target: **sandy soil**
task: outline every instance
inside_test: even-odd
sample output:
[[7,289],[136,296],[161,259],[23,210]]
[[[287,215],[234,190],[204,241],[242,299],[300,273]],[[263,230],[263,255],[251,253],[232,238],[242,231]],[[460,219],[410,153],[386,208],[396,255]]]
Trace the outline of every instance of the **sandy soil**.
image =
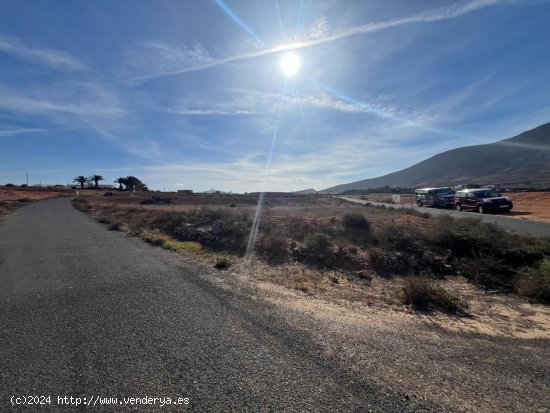
[[514,208],[510,214],[512,217],[532,220],[544,222],[550,222],[550,192],[520,192],[516,193],[507,193],[506,196],[508,196],[513,200]]
[[[540,305],[534,305],[512,296],[493,296],[482,292],[460,279],[452,282],[469,297],[472,316],[468,318],[451,317],[439,314],[419,314],[397,305],[381,305],[374,291],[382,287],[370,284],[370,293],[358,295],[356,300],[338,299],[330,294],[305,293],[274,284],[267,279],[259,281],[255,267],[249,270],[227,273],[215,279],[224,288],[241,293],[250,289],[247,294],[274,304],[288,323],[295,328],[306,330],[324,350],[327,356],[338,361],[350,371],[391,391],[404,392],[412,403],[435,401],[458,412],[547,412],[550,400],[543,376],[549,368],[550,308]],[[384,282],[385,288],[399,289],[399,282],[392,286]]]

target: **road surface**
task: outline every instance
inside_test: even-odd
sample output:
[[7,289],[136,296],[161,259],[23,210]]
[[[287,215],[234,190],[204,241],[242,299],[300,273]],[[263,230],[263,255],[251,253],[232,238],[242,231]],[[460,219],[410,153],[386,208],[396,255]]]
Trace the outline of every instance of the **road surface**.
[[[69,402],[96,403],[96,411],[114,411],[116,407],[98,406],[105,398],[118,397],[116,411],[294,411],[298,412],[401,411],[413,410],[403,395],[389,394],[360,378],[325,356],[308,335],[285,325],[268,304],[221,290],[208,280],[214,271],[188,262],[176,254],[156,248],[118,232],[111,231],[74,209],[66,197],[33,203],[4,218],[0,226],[0,384],[1,390],[0,411],[36,411],[38,406],[12,406],[13,400],[21,402],[23,396],[51,396],[50,403],[40,406],[39,411],[81,411]],[[189,398],[189,404],[169,407],[124,405],[123,397],[141,398],[141,404],[155,397]]]
[[[452,209],[443,209],[413,206],[413,209],[423,213],[428,213],[435,216],[448,215],[457,218],[472,218],[479,219],[484,222],[499,225],[507,231],[523,235],[550,236],[550,224],[542,222],[514,218],[502,215],[488,214],[479,214],[475,212],[459,211]],[[350,202],[383,206],[399,209],[409,209],[412,207],[408,204],[395,204],[375,202],[351,197],[346,197],[342,196],[340,198]]]

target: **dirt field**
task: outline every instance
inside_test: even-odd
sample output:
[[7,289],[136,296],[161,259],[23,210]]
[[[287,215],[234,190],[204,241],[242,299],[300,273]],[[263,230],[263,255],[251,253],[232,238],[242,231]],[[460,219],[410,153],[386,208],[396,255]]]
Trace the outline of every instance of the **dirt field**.
[[[550,222],[550,192],[515,192],[502,194],[509,197],[513,200],[514,205],[514,209],[505,215],[515,218],[526,219],[544,222]],[[391,203],[392,199],[392,194],[378,193],[374,194],[367,194],[360,196],[364,199],[375,202]],[[414,196],[406,194],[400,195],[401,199],[401,204],[411,204],[411,199],[414,206]]]
[[506,193],[512,200],[514,204],[514,208],[510,215],[513,217],[527,219],[544,222],[550,222],[550,192],[519,192],[517,193]]
[[70,189],[44,188],[22,188],[0,187],[0,201],[12,201],[25,200],[34,201],[61,196],[71,196],[75,194],[75,190]]

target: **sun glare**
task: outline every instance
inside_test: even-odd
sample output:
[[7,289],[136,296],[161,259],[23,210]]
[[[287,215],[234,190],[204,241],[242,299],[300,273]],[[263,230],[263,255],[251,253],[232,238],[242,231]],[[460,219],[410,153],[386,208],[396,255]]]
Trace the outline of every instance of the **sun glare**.
[[288,52],[283,55],[280,62],[281,69],[284,74],[288,77],[294,76],[299,70],[301,65],[301,61],[299,57],[296,53],[292,52]]

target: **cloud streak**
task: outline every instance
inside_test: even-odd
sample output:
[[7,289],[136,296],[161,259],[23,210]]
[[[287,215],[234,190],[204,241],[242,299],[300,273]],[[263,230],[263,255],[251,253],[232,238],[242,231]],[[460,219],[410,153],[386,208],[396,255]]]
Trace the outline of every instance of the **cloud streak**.
[[[284,109],[298,107],[302,107],[330,110],[338,112],[353,114],[370,113],[386,118],[393,114],[400,112],[394,107],[372,103],[355,104],[332,98],[328,93],[319,93],[312,95],[300,95],[296,94],[283,96],[279,93],[263,92],[241,89],[230,89],[231,94],[239,96],[231,101],[220,103],[219,99],[214,102],[206,102],[201,105],[192,105],[184,101],[180,107],[166,109],[166,112],[174,115],[193,116],[241,116],[273,114],[277,112],[281,98],[284,104]],[[400,116],[412,116],[408,112]]]
[[0,137],[17,136],[15,135],[33,133],[45,132],[49,131],[47,129],[35,128],[20,128],[18,129],[0,129]]
[[44,65],[55,69],[73,71],[84,71],[88,70],[87,66],[66,52],[56,50],[33,48],[25,45],[19,40],[15,38],[5,36],[0,34],[0,52],[3,52],[27,61],[31,63]]
[[[321,31],[318,21],[314,26],[312,33],[303,40],[274,46],[266,48],[260,48],[224,57],[213,58],[200,44],[190,48],[173,48],[158,43],[154,44],[152,52],[158,56],[158,49],[168,53],[164,55],[173,63],[181,62],[179,66],[172,64],[164,68],[156,61],[159,70],[146,74],[137,76],[124,80],[125,83],[142,83],[155,78],[203,70],[233,62],[261,57],[285,51],[307,48],[351,37],[380,31],[404,25],[416,23],[428,23],[459,18],[475,11],[501,3],[503,0],[472,0],[466,3],[438,9],[414,15],[377,23],[369,23],[330,33],[324,21]],[[174,56],[178,57],[174,61]]]
[[[125,111],[122,107],[109,101],[112,97],[107,93],[102,93],[100,89],[95,89],[91,86],[85,85],[86,87],[75,88],[75,90],[70,89],[65,92],[70,94],[70,99],[49,98],[42,92],[36,91],[24,95],[0,86],[0,108],[14,112],[41,114],[58,113],[70,114],[80,116],[89,116],[105,118],[117,118],[124,115]],[[60,90],[63,86],[61,83],[56,91],[63,95]]]

